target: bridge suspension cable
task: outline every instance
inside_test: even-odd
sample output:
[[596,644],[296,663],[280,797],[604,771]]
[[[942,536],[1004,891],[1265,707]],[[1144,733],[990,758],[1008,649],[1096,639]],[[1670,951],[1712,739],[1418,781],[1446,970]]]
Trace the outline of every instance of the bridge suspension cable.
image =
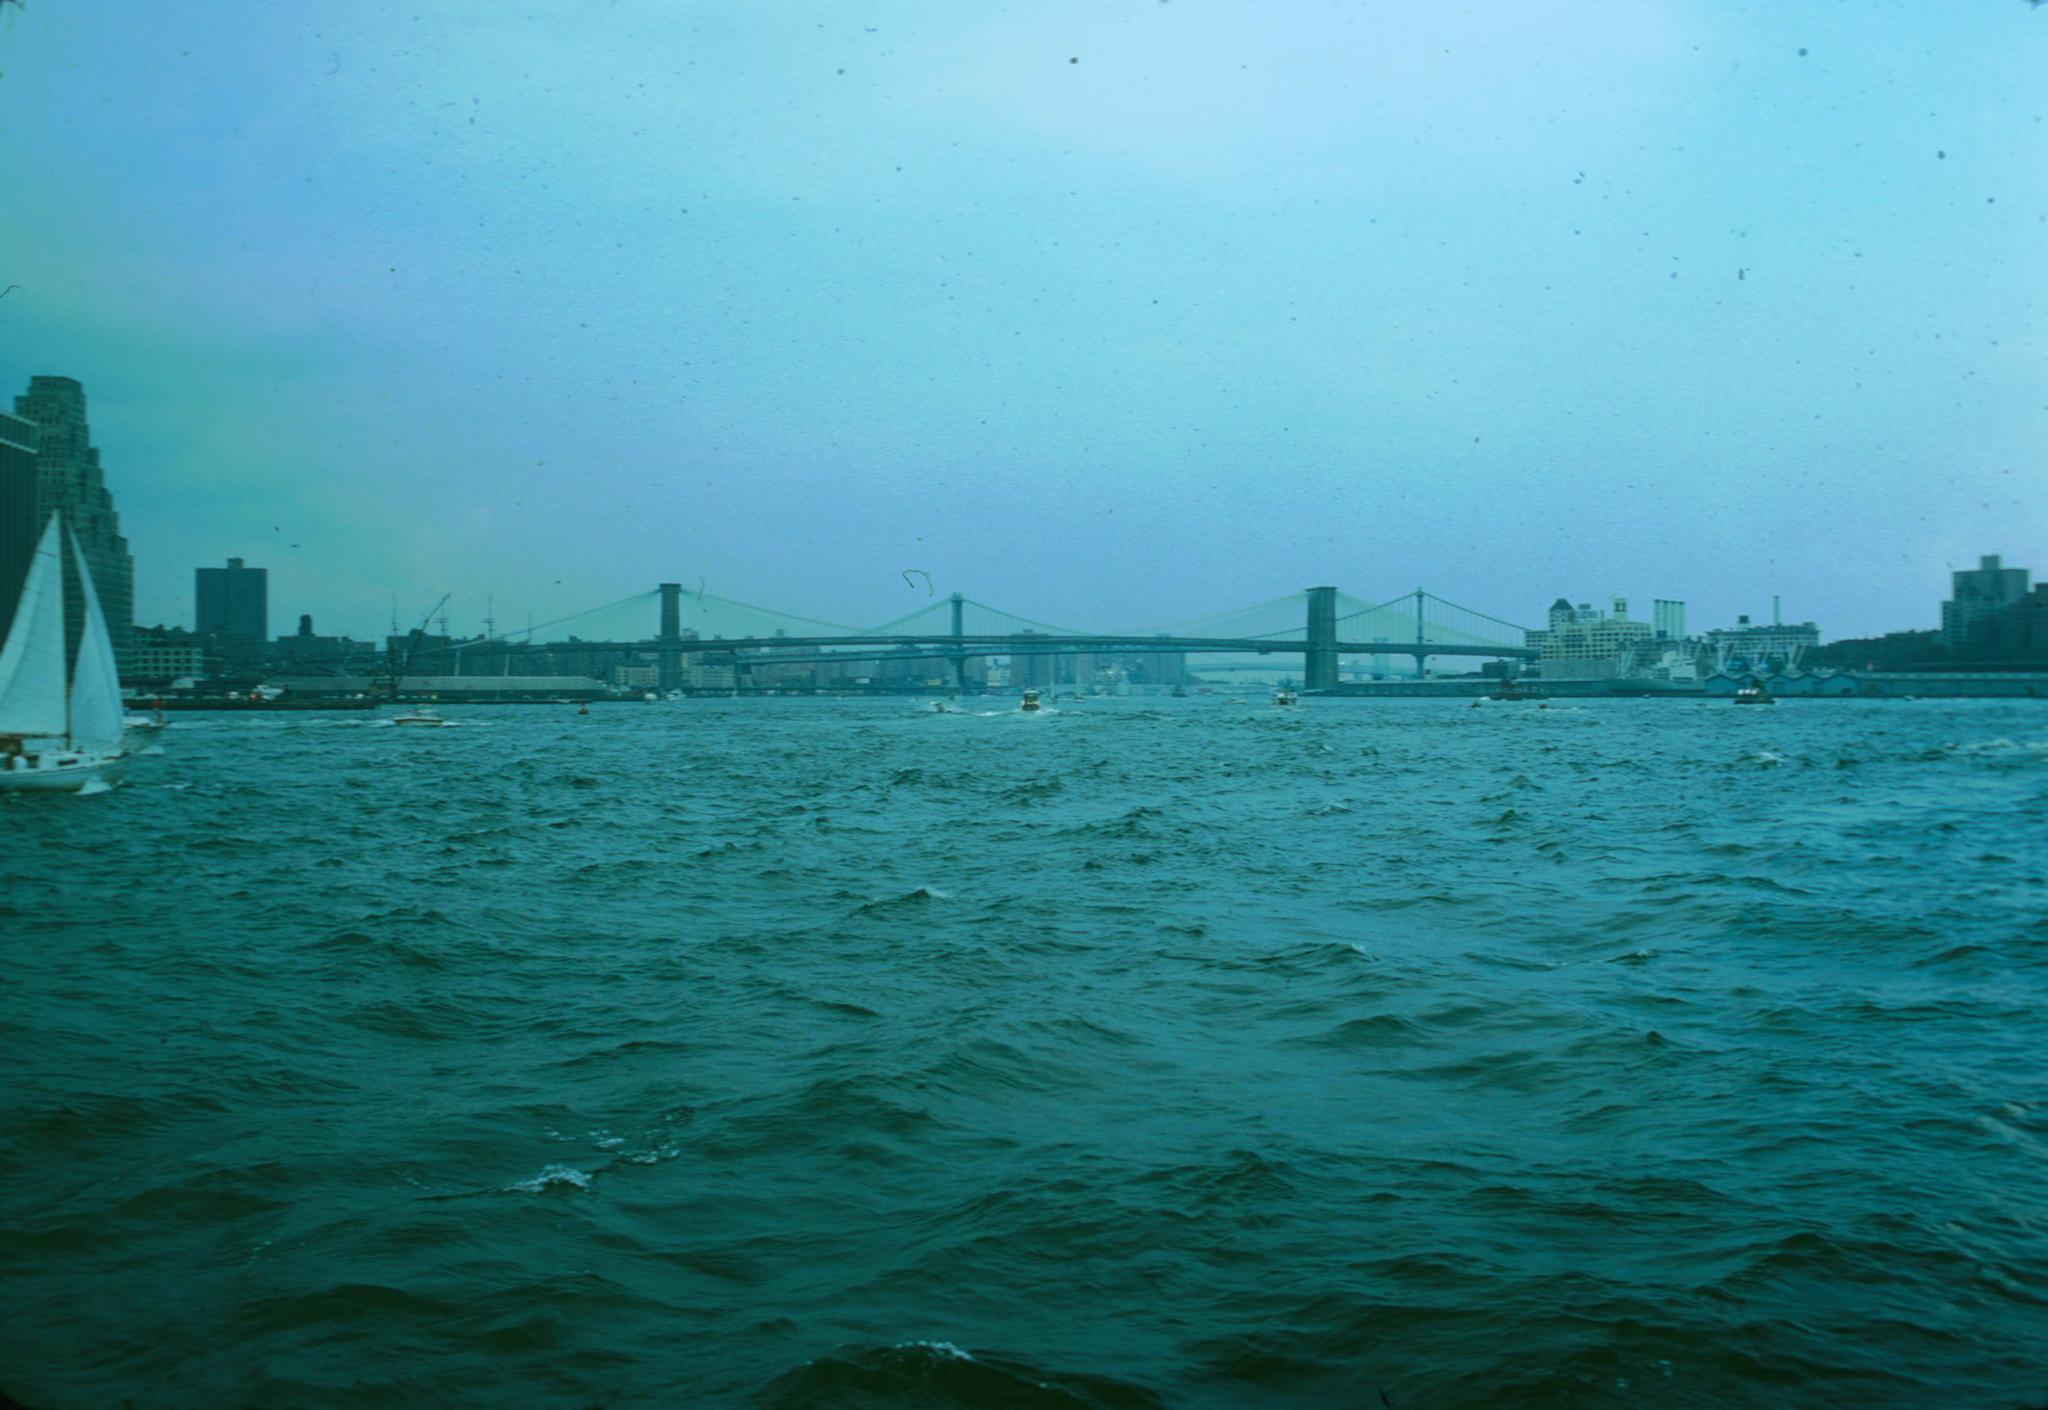
[[[1198,626],[1216,628],[1259,614],[1272,614],[1279,609],[1291,607],[1301,611],[1306,600],[1306,593],[1296,592],[1244,607],[1168,624],[1159,630],[1166,633],[1179,633],[1182,628]],[[1186,634],[1228,636],[1243,639],[1275,639],[1292,634],[1305,633],[1305,614],[1299,622],[1267,631],[1217,630]]]
[[1434,594],[1426,594],[1429,600],[1467,615],[1496,624],[1517,632],[1527,632],[1531,629],[1449,601]]
[[507,642],[518,639],[531,643],[535,633],[634,605],[651,602],[658,596],[658,591],[647,591],[628,596],[613,602],[586,609],[561,617],[515,630],[482,635],[464,640],[458,644],[466,646],[490,642]]

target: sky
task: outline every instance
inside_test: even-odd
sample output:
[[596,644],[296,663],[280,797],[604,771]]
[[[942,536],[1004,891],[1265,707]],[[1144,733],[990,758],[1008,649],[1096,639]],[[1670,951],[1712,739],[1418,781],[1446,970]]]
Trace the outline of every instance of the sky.
[[837,622],[876,623],[952,590],[1044,622],[1143,630],[1326,583],[1373,602],[1414,588],[1535,626],[1551,600],[1685,599],[1694,631],[1783,607],[1833,638],[1936,625],[1950,571],[1991,552],[2048,575],[2048,11],[2021,0],[1526,0],[1498,3],[1166,0],[544,4],[0,0],[0,287],[0,391],[45,372],[78,377],[135,558],[137,621],[190,624],[193,568],[237,556],[269,569],[273,633],[311,612],[320,630],[369,637],[447,594],[456,632],[551,619],[670,581]]

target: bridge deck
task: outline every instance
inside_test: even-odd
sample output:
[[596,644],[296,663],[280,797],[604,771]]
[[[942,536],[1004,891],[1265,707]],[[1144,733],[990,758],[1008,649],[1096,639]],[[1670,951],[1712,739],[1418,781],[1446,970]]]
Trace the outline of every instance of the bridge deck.
[[[787,659],[783,653],[804,649],[859,660],[853,653],[831,648],[928,648],[940,654],[1019,655],[1111,650],[1145,653],[1304,654],[1312,648],[1305,641],[1258,638],[1205,638],[1126,634],[1052,637],[1038,634],[966,634],[958,635],[882,635],[788,636],[637,641],[507,645],[516,650],[637,651],[679,650],[683,655],[757,653],[762,660]],[[1338,640],[1334,649],[1341,654],[1476,656],[1533,659],[1538,652],[1526,646],[1395,641],[1352,642]]]

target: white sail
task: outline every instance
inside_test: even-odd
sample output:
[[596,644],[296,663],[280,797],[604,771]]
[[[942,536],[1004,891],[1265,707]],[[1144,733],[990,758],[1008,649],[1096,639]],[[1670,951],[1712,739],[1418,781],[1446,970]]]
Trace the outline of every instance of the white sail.
[[78,746],[92,751],[116,748],[123,738],[125,713],[110,637],[87,563],[74,533],[71,542],[82,592],[84,618],[71,692],[71,735]]
[[53,513],[35,550],[4,648],[0,648],[0,734],[31,736],[63,736],[66,731],[66,685],[61,555],[62,531],[59,516]]

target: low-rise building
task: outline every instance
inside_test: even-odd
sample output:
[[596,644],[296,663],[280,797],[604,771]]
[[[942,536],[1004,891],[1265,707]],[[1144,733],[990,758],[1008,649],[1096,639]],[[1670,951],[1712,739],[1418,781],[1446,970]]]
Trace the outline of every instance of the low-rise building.
[[132,633],[128,668],[123,674],[124,681],[139,685],[163,685],[179,679],[196,679],[213,674],[206,638],[185,629],[158,625],[153,627],[135,627]]
[[[409,700],[430,699],[449,702],[487,703],[496,700],[587,700],[608,697],[612,692],[604,681],[586,676],[473,676],[408,674],[400,682],[400,695]],[[351,675],[277,677],[264,684],[290,697],[315,698],[344,698],[383,694],[391,682],[385,676]]]
[[1804,656],[1819,645],[1819,628],[1812,622],[1793,624],[1774,622],[1768,625],[1752,624],[1748,616],[1738,616],[1736,627],[1709,630],[1706,643],[1718,662],[1738,668],[1747,667],[1760,673],[1772,669],[1787,669],[1798,666]]

